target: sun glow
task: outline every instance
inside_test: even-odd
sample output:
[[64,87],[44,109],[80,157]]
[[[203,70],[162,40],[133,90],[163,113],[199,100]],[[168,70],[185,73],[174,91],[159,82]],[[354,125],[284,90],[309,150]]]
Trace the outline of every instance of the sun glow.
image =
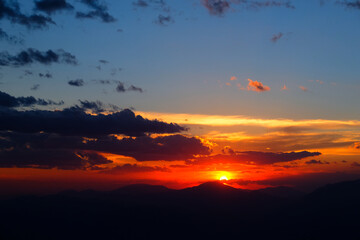
[[229,179],[225,176],[221,176],[219,180],[222,181],[227,181]]

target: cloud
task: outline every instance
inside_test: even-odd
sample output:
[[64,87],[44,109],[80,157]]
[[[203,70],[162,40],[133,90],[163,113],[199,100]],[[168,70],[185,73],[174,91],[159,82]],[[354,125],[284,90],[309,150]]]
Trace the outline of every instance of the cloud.
[[360,9],[360,2],[359,0],[356,0],[352,1],[342,1],[340,2],[339,0],[339,3],[344,5],[349,8]]
[[230,8],[230,3],[226,0],[202,0],[202,4],[206,7],[210,14],[214,15],[221,16]]
[[213,115],[191,114],[163,113],[157,112],[138,112],[141,114],[150,117],[157,117],[171,121],[180,123],[185,124],[200,125],[204,126],[208,125],[215,126],[259,126],[267,128],[284,128],[293,127],[315,129],[349,129],[360,128],[360,121],[356,120],[339,120],[317,119],[305,119],[299,120],[279,118],[275,119],[258,118],[253,118],[248,116],[238,115]]
[[308,90],[309,89],[303,86],[299,86],[299,87],[302,91],[307,92]]
[[116,88],[116,91],[119,92],[125,92],[126,90],[123,83],[121,82],[119,82]]
[[65,0],[41,0],[39,1],[35,1],[35,10],[40,11],[42,11],[48,14],[49,15],[59,11],[66,10],[72,10],[74,7]]
[[23,44],[24,40],[17,37],[12,35],[8,35],[4,30],[0,28],[0,40],[4,40],[12,44]]
[[114,81],[108,80],[92,80],[95,82],[101,84],[105,84],[103,85],[108,84],[114,83]]
[[38,90],[38,89],[40,86],[40,84],[34,84],[30,89],[34,91]]
[[112,162],[101,155],[97,153],[93,152],[75,152],[67,150],[51,149],[44,149],[38,150],[26,148],[15,148],[5,151],[0,151],[0,168],[10,168],[14,167],[21,168],[31,168],[50,169],[55,168],[65,170],[74,170],[79,169],[84,170],[96,166],[106,164]]
[[53,63],[63,63],[67,64],[76,65],[77,64],[77,60],[75,56],[61,49],[55,51],[49,50],[43,52],[32,48],[28,48],[27,50],[24,50],[19,53],[15,55],[11,55],[6,51],[0,52],[0,66],[23,66],[28,65],[34,63],[38,63],[42,64],[49,65]]
[[360,142],[357,142],[353,143],[352,147],[355,149],[360,149]]
[[173,20],[172,17],[168,15],[169,16],[166,16],[159,14],[155,22],[156,23],[163,26],[167,26],[165,25],[174,21]]
[[249,1],[250,7],[254,8],[271,7],[283,7],[291,9],[295,9],[295,7],[296,6],[292,5],[291,1],[284,1],[286,2],[280,1],[275,1],[273,0],[269,1]]
[[25,26],[30,29],[39,29],[47,27],[50,24],[55,24],[55,22],[49,17],[48,17],[41,15],[36,14],[28,15],[22,14],[19,5],[16,1],[12,1],[0,0],[0,20],[2,19],[6,19],[10,21],[12,23],[14,23]]
[[46,78],[52,78],[52,74],[48,73],[44,73],[43,75],[43,73],[39,73],[39,77]]
[[353,167],[360,167],[360,163],[356,162],[354,162],[350,165]]
[[249,82],[247,88],[248,91],[252,91],[261,92],[268,91],[272,90],[269,88],[271,87],[265,86],[260,82],[258,81],[254,81],[250,79],[248,79]]
[[137,87],[133,85],[131,85],[128,89],[128,91],[137,91],[141,93],[143,92],[143,89],[139,87]]
[[81,109],[74,107],[61,110],[53,111],[40,110],[24,111],[18,111],[10,109],[0,109],[0,130],[9,131],[14,131],[28,133],[44,132],[55,133],[63,135],[88,136],[95,136],[113,134],[122,134],[130,136],[141,136],[147,133],[176,133],[187,129],[173,123],[167,123],[157,120],[148,120],[139,115],[135,115],[131,110],[127,109],[117,112],[105,115],[101,114],[95,115],[88,114]]
[[76,80],[72,80],[68,81],[68,84],[72,86],[80,87],[84,85],[84,83],[85,83],[83,79],[74,79]]
[[45,106],[52,105],[61,105],[65,103],[63,101],[57,102],[55,102],[51,100],[39,99],[41,98],[36,99],[36,98],[32,96],[26,97],[15,97],[8,94],[0,91],[0,107],[10,108],[21,107],[27,107],[37,105]]
[[101,3],[97,0],[80,0],[80,2],[86,5],[90,8],[92,9],[92,11],[86,12],[77,12],[76,15],[77,18],[86,18],[93,19],[98,18],[102,20],[103,22],[108,23],[115,22],[116,20],[113,16],[108,13],[108,6],[103,3]]
[[239,163],[246,164],[265,165],[277,163],[282,162],[288,162],[298,160],[309,157],[321,155],[321,152],[310,152],[306,151],[296,152],[261,152],[253,151],[237,152],[233,151],[227,155],[223,154],[213,155],[215,156],[201,157],[197,158],[191,161],[187,161],[187,164],[194,164],[229,163]]
[[33,75],[33,72],[29,70],[24,70],[24,74],[25,76],[32,75]]
[[[137,87],[133,85],[132,85],[126,89],[124,83],[123,83],[119,81],[115,81],[118,83],[116,89],[117,92],[121,93],[129,91],[136,91],[142,93],[143,91],[143,89],[139,87]],[[107,82],[100,82],[103,84],[108,84],[112,82],[109,81],[105,81]]]
[[305,164],[312,164],[310,165],[315,164],[331,164],[328,162],[322,162],[321,160],[317,160],[313,159],[312,160],[306,161]]
[[125,164],[123,165],[114,167],[114,168],[107,170],[102,171],[102,173],[111,174],[131,173],[136,173],[153,172],[157,171],[162,172],[170,172],[170,170],[169,169],[165,167],[154,166],[143,166],[136,164]]
[[109,61],[101,59],[98,61],[103,64],[105,64],[109,63]]
[[104,104],[102,102],[98,101],[94,102],[85,100],[84,101],[80,100],[79,101],[81,105],[81,108],[85,110],[88,109],[90,109],[96,113],[104,112],[106,110],[103,107]]
[[148,7],[149,5],[146,1],[142,0],[136,0],[138,1],[133,1],[132,4],[137,7]]
[[271,7],[283,7],[291,9],[295,9],[295,5],[292,5],[291,1],[266,1],[244,0],[201,0],[203,6],[208,10],[211,15],[222,16],[231,8],[230,4],[235,4],[248,8],[256,9],[260,8]]
[[284,34],[281,32],[278,33],[273,35],[273,38],[272,36],[271,41],[275,43],[280,39],[282,38]]
[[[140,162],[151,161],[182,161],[191,159],[198,155],[205,155],[210,154],[210,149],[206,146],[198,139],[194,137],[188,137],[181,135],[162,136],[153,138],[148,136],[136,137],[137,138],[130,137],[119,139],[117,137],[109,135],[96,138],[85,138],[81,136],[64,136],[56,134],[42,133],[32,133],[28,134],[24,133],[0,131],[0,167],[6,167],[10,164],[8,160],[13,159],[16,165],[20,165],[20,163],[16,164],[16,159],[21,160],[21,158],[27,154],[27,158],[22,159],[22,161],[29,162],[28,166],[39,161],[43,162],[47,160],[44,158],[52,155],[48,153],[59,154],[65,156],[61,152],[66,153],[74,161],[78,161],[72,154],[74,153],[83,159],[92,157],[93,166],[99,163],[105,163],[109,161],[102,158],[97,161],[95,157],[89,156],[89,153],[108,153],[130,157]],[[48,161],[52,161],[51,157]],[[40,165],[47,165],[43,163]]]

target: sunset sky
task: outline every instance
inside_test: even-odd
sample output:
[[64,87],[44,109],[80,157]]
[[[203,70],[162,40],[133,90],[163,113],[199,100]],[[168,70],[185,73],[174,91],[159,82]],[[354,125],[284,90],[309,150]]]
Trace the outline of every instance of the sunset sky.
[[103,0],[0,0],[0,191],[6,194],[54,192],[67,189],[113,189],[120,186],[136,183],[158,184],[177,189],[192,186],[226,176],[228,184],[236,187],[250,189],[284,185],[308,191],[326,183],[360,178],[360,27],[360,0],[273,0]]

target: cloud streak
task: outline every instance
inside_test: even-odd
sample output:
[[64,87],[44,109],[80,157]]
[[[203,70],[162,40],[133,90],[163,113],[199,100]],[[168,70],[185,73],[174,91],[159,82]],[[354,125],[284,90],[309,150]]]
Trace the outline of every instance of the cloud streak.
[[135,115],[131,110],[127,109],[106,115],[103,114],[93,115],[85,113],[83,109],[73,107],[56,111],[37,110],[27,111],[18,111],[10,109],[0,109],[0,121],[2,122],[0,130],[8,131],[14,131],[28,133],[44,132],[55,133],[63,135],[94,136],[113,134],[122,134],[130,136],[141,136],[147,133],[177,133],[186,129],[176,124],[163,122],[156,120],[149,120],[144,118],[139,115]]
[[76,17],[82,19],[86,18],[91,19],[100,18],[103,22],[108,23],[115,22],[116,18],[109,14],[107,5],[105,3],[101,3],[97,0],[81,0],[79,1],[93,10],[86,12],[76,12]]
[[41,51],[31,48],[22,51],[15,55],[11,55],[6,51],[0,52],[0,66],[24,66],[29,65],[33,63],[37,63],[41,64],[48,65],[55,63],[61,63],[73,65],[77,65],[78,62],[75,56],[61,49],[55,51],[53,50]]
[[2,19],[6,19],[13,23],[25,26],[30,29],[41,29],[49,26],[49,24],[55,24],[55,22],[49,17],[37,14],[27,15],[23,14],[20,9],[20,7],[17,1],[12,1],[0,0],[0,20]]
[[75,8],[65,0],[41,0],[39,1],[35,1],[35,10],[40,11],[42,11],[48,14],[49,15],[54,13],[57,12],[65,10],[71,10]]
[[8,94],[0,91],[0,107],[10,108],[23,107],[28,107],[36,105],[46,106],[51,105],[61,105],[65,103],[63,101],[57,102],[51,100],[47,100],[33,97],[34,96],[24,97],[15,97]]
[[197,158],[193,160],[187,161],[187,164],[194,165],[203,164],[207,164],[232,163],[239,163],[253,165],[266,165],[283,162],[288,162],[292,161],[299,160],[309,157],[318,156],[322,154],[319,152],[310,152],[306,151],[296,152],[267,152],[247,151],[243,152],[231,151],[230,154],[220,154],[212,156],[203,157]]

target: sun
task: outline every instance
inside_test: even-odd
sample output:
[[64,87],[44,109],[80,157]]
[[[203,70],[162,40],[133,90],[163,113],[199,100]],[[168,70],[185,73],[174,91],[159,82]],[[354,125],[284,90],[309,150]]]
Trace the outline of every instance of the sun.
[[229,179],[225,176],[221,176],[219,180],[222,181],[227,181]]

